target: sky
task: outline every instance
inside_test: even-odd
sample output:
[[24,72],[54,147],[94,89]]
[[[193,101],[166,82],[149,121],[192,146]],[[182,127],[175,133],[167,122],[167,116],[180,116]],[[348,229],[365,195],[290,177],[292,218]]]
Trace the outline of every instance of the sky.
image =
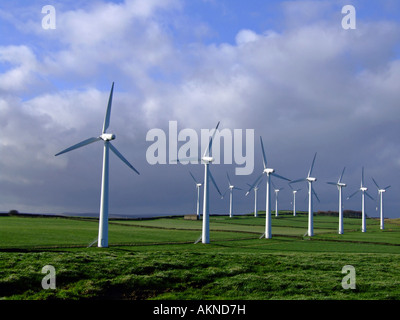
[[[325,182],[337,181],[344,166],[345,198],[360,187],[361,171],[365,167],[365,184],[374,201],[366,199],[367,216],[377,216],[377,190],[371,177],[382,187],[391,186],[384,195],[386,217],[400,217],[400,151],[399,147],[400,125],[400,4],[397,0],[340,1],[188,0],[62,1],[4,1],[0,3],[0,212],[16,211],[34,213],[95,213],[99,211],[103,145],[98,143],[55,157],[56,153],[87,138],[100,136],[112,81],[115,85],[109,132],[117,135],[113,144],[141,174],[137,175],[114,155],[110,154],[110,215],[190,214],[196,211],[196,188],[189,171],[202,183],[205,166],[198,164],[169,164],[153,164],[148,155],[156,140],[149,140],[149,132],[165,132],[168,152],[175,133],[183,139],[177,143],[178,151],[185,143],[185,134],[190,132],[201,150],[201,130],[211,130],[220,121],[220,130],[235,138],[235,130],[243,133],[243,145],[232,140],[234,150],[224,149],[230,141],[220,140],[221,162],[209,167],[222,193],[228,188],[227,173],[235,186],[245,190],[234,193],[234,212],[253,212],[253,192],[246,197],[247,183],[252,184],[263,170],[259,136],[263,138],[268,164],[279,174],[293,180],[305,177],[317,151],[313,175],[318,179],[313,185],[321,202],[315,202],[314,210],[338,210],[338,190]],[[210,213],[228,213],[229,197],[221,198],[212,186],[210,192]],[[292,193],[286,181],[274,179],[276,186],[285,188],[279,193],[279,209],[291,210]],[[237,174],[237,168],[243,167],[236,156],[230,165],[226,159],[245,151],[255,161],[246,174]],[[341,13],[346,4],[355,7],[355,29],[344,29],[342,23],[348,13]],[[292,186],[303,189],[297,194],[297,210],[307,210],[307,188],[304,182]],[[361,210],[361,194],[344,201],[344,209]],[[265,179],[260,186],[258,208],[265,211]],[[55,10],[55,20],[45,9],[50,4]],[[178,132],[168,132],[172,122]]]

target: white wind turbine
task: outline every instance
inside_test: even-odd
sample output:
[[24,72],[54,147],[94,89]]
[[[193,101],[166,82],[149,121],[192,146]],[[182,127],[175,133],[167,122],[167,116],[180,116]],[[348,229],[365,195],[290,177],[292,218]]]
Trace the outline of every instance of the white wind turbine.
[[308,236],[313,236],[313,194],[317,199],[319,202],[319,199],[316,193],[313,189],[311,184],[317,180],[316,178],[311,176],[312,172],[314,166],[317,153],[315,153],[310,169],[306,178],[299,179],[291,182],[289,183],[294,183],[303,181],[307,181],[308,183],[308,193],[309,197],[308,214]]
[[264,169],[262,173],[256,180],[247,192],[246,195],[250,192],[253,187],[261,180],[264,174],[268,175],[267,176],[266,183],[266,221],[265,234],[265,238],[268,239],[272,238],[271,225],[271,204],[270,197],[271,199],[270,189],[271,175],[279,178],[284,180],[291,181],[291,180],[281,176],[275,173],[275,170],[271,168],[267,168],[267,160],[263,144],[262,137],[260,137],[260,141],[262,150],[263,162]]
[[246,193],[246,197],[253,188],[254,192],[254,217],[258,217],[257,208],[257,193],[259,189],[259,186],[262,181],[260,179],[259,182],[254,186],[247,184],[250,188],[249,192]]
[[189,171],[190,174],[196,185],[197,193],[197,204],[196,209],[197,219],[201,218],[200,217],[200,189],[202,185],[202,183],[197,182],[197,181],[191,172]]
[[115,134],[107,133],[110,122],[110,117],[114,85],[114,81],[112,85],[105,117],[102,133],[99,137],[93,137],[74,145],[54,155],[57,156],[82,147],[98,141],[104,141],[103,158],[102,178],[101,189],[101,196],[100,207],[99,224],[98,243],[98,247],[108,247],[108,200],[109,178],[109,149],[129,167],[138,174],[139,173],[122,155],[110,142],[116,138]]
[[337,183],[335,182],[327,182],[327,184],[333,185],[337,186],[339,193],[339,227],[338,234],[343,234],[343,215],[342,196],[342,188],[347,186],[346,185],[346,184],[342,182],[343,175],[345,170],[345,166],[341,174]]
[[227,172],[228,185],[228,189],[225,192],[221,198],[224,198],[225,195],[229,190],[230,194],[230,206],[229,215],[231,219],[233,216],[233,190],[242,190],[241,188],[235,187],[232,183],[228,174]]
[[364,167],[362,167],[362,173],[361,184],[360,189],[355,192],[348,197],[347,196],[347,200],[351,198],[356,194],[361,191],[362,197],[362,232],[366,232],[366,226],[365,207],[365,195],[367,195],[370,199],[374,200],[367,192],[368,188],[364,186]]
[[372,179],[378,190],[380,212],[380,229],[383,230],[384,230],[384,221],[383,204],[383,193],[392,186],[390,186],[390,185],[384,188],[380,188],[376,181],[375,181],[373,177]]
[[279,216],[278,205],[278,195],[280,191],[284,189],[283,187],[281,188],[277,188],[271,180],[272,185],[274,189],[275,195],[275,216],[277,217]]
[[296,196],[297,192],[298,192],[302,189],[293,189],[293,188],[289,183],[289,187],[292,189],[293,197],[293,216],[296,216]]
[[204,153],[201,159],[195,158],[188,158],[178,159],[177,162],[196,160],[201,161],[205,165],[204,182],[203,214],[202,217],[203,220],[202,225],[202,234],[201,238],[203,244],[209,244],[210,240],[209,229],[209,177],[220,195],[222,195],[209,169],[209,165],[214,161],[214,158],[210,155],[212,150],[212,143],[219,126],[220,122],[219,121],[210,140],[209,144]]

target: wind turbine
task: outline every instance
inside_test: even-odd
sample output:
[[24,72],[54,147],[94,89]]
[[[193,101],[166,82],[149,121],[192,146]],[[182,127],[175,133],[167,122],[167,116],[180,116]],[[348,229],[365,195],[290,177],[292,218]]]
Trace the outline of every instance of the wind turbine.
[[347,196],[347,200],[351,198],[356,194],[361,191],[362,195],[362,232],[366,232],[366,228],[365,209],[365,195],[367,195],[370,199],[374,200],[367,192],[368,188],[364,186],[364,167],[362,167],[362,172],[361,185],[360,189],[355,192],[348,197]]
[[310,169],[306,178],[299,179],[291,182],[289,183],[295,183],[303,181],[307,181],[308,183],[308,193],[309,197],[308,206],[308,236],[313,236],[313,196],[314,194],[317,199],[319,202],[319,199],[315,191],[313,190],[312,185],[313,182],[317,181],[317,178],[311,176],[314,166],[317,153],[315,153]]
[[241,188],[235,187],[232,183],[228,174],[227,172],[228,185],[228,189],[221,198],[223,198],[228,190],[230,193],[230,208],[229,215],[231,219],[233,216],[233,190],[242,190]]
[[296,196],[297,192],[298,192],[302,189],[293,189],[293,188],[289,183],[289,187],[292,189],[293,197],[293,216],[296,216]]
[[110,142],[116,138],[115,134],[107,133],[110,122],[110,117],[114,85],[114,81],[112,85],[105,117],[102,133],[99,137],[92,137],[70,147],[54,155],[57,156],[71,151],[85,146],[98,141],[104,141],[103,158],[102,178],[101,189],[101,196],[100,207],[99,224],[98,243],[98,247],[108,247],[108,201],[109,179],[109,149],[130,168],[138,174],[140,174],[122,155]]
[[342,182],[343,175],[345,170],[345,166],[341,174],[337,183],[333,182],[327,182],[327,184],[333,185],[337,186],[339,193],[339,227],[338,234],[343,234],[343,217],[342,198],[342,188],[347,186],[346,185],[346,184]]
[[264,169],[262,173],[256,180],[247,192],[246,195],[250,192],[253,187],[262,179],[265,173],[267,177],[266,182],[266,221],[265,234],[265,238],[268,239],[272,238],[271,225],[271,214],[270,189],[271,175],[284,180],[291,181],[291,180],[276,174],[274,169],[270,168],[267,167],[267,160],[263,144],[262,138],[260,135],[260,141],[262,150],[263,162]]
[[284,189],[283,187],[281,188],[277,188],[271,180],[272,185],[274,189],[275,195],[275,215],[277,218],[279,214],[278,207],[278,195],[280,191]]
[[197,218],[198,220],[200,217],[200,189],[202,185],[202,183],[197,182],[197,181],[191,172],[189,171],[190,174],[196,185],[197,193],[197,204],[196,208]]
[[196,158],[191,158],[179,159],[176,161],[180,161],[197,160],[202,161],[205,167],[204,180],[204,186],[203,209],[203,213],[202,234],[202,244],[209,244],[210,240],[209,231],[209,177],[220,195],[222,195],[209,169],[209,165],[214,161],[214,158],[210,155],[212,147],[212,143],[219,126],[220,122],[219,121],[210,140],[208,146],[205,150],[203,155],[200,159]]
[[[254,190],[254,217],[258,217],[257,208],[257,194],[261,180],[259,180],[259,182],[254,186],[247,184],[250,188],[250,190],[248,191]],[[247,192],[246,195],[247,196],[249,192]]]
[[380,210],[380,229],[383,230],[384,230],[384,222],[383,205],[383,193],[392,186],[390,186],[390,185],[384,188],[380,188],[376,181],[375,181],[373,177],[372,179],[378,190],[378,193],[380,205],[379,204]]

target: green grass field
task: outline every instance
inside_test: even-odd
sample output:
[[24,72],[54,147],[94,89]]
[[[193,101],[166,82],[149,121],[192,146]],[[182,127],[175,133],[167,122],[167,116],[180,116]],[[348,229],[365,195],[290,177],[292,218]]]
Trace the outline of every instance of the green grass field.
[[[384,231],[379,230],[379,220],[367,219],[367,233],[361,233],[361,219],[344,218],[344,235],[337,235],[338,217],[314,216],[314,237],[303,236],[307,230],[307,216],[302,214],[295,216],[281,214],[278,218],[272,217],[272,239],[259,239],[265,228],[265,215],[255,218],[249,215],[231,218],[224,216],[211,216],[210,221],[210,245],[194,244],[201,234],[202,221],[185,220],[181,217],[171,217],[146,220],[110,220],[109,229],[110,248],[87,247],[97,238],[98,224],[97,219],[0,216],[0,299],[204,299],[258,299],[338,299],[345,300],[378,299],[400,299],[400,219],[387,220]],[[45,275],[40,272],[44,265],[53,265],[56,271],[57,290],[44,290],[40,284]],[[350,264],[356,269],[356,289],[342,289],[342,267]]]

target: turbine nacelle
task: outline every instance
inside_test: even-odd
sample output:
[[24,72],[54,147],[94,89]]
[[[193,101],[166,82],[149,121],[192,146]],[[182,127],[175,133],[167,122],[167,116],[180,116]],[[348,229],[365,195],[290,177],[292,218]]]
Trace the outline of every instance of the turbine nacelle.
[[340,187],[345,187],[348,186],[344,183],[337,183],[337,186]]
[[317,178],[311,177],[307,177],[306,179],[307,181],[312,183],[313,182],[317,181]]
[[265,168],[263,172],[264,173],[266,173],[268,175],[275,172],[275,170],[271,168]]
[[114,134],[104,133],[99,137],[99,138],[103,140],[104,141],[111,141],[116,139],[116,136]]
[[367,191],[369,189],[366,187],[362,187],[359,189],[363,192]]
[[213,157],[205,156],[201,158],[202,161],[206,163],[210,163],[214,161],[214,158]]

